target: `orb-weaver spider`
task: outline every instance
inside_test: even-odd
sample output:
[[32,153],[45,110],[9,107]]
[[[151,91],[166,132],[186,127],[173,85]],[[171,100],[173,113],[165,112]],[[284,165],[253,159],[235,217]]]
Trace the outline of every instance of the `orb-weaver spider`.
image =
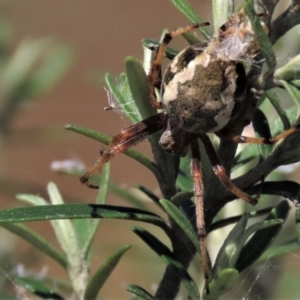
[[[272,144],[292,133],[299,128],[294,127],[275,137],[269,139],[261,138],[251,138],[239,136],[244,127],[251,122],[255,110],[257,106],[257,96],[253,94],[250,102],[245,96],[250,89],[247,85],[247,76],[243,62],[251,64],[259,53],[259,45],[257,41],[249,19],[242,8],[237,14],[232,15],[229,19],[219,30],[218,35],[211,40],[189,46],[178,54],[168,66],[162,79],[160,79],[162,61],[168,44],[175,37],[183,33],[208,24],[204,23],[188,26],[182,29],[166,33],[161,44],[156,50],[148,77],[150,86],[150,96],[152,104],[155,108],[163,108],[163,111],[125,129],[113,137],[112,141],[105,149],[101,151],[101,155],[92,168],[80,178],[81,182],[86,184],[90,187],[95,188],[89,181],[92,175],[117,154],[122,153],[145,139],[150,135],[160,130],[164,130],[159,143],[166,151],[184,156],[190,146],[192,156],[191,163],[191,170],[194,187],[194,192],[198,233],[199,237],[206,291],[209,292],[209,283],[208,260],[205,244],[206,234],[203,195],[203,177],[201,163],[201,155],[198,143],[198,138],[203,142],[214,172],[221,182],[231,193],[254,206],[258,200],[243,191],[233,184],[228,175],[228,170],[224,168],[210,140],[206,134],[211,132],[215,134],[222,140],[231,140],[238,143]],[[161,91],[162,107],[156,98],[155,88]]]

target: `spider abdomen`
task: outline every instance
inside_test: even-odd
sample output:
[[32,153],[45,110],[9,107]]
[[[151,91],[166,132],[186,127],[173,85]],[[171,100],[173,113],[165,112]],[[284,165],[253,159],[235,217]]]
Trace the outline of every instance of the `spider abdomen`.
[[[208,47],[205,51],[199,50],[199,45],[194,45],[182,51],[171,63],[167,68],[163,83],[163,104],[170,119],[171,123],[187,131],[199,134],[199,133],[216,132],[223,128],[229,121],[232,116],[236,102],[235,95],[237,87],[238,72],[236,71],[238,63],[233,61],[216,57],[215,52],[210,52]],[[196,54],[192,57],[192,51]]]

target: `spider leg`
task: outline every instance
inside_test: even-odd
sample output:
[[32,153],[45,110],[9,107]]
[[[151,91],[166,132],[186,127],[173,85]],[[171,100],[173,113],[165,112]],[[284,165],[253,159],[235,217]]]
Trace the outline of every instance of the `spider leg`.
[[256,198],[252,197],[246,193],[241,190],[233,184],[231,180],[226,173],[225,168],[223,167],[211,142],[207,135],[201,133],[200,137],[205,147],[207,153],[211,162],[213,170],[215,174],[223,185],[232,193],[238,197],[253,205],[255,205],[258,201]]
[[208,260],[206,248],[205,243],[206,237],[205,222],[204,205],[203,196],[204,192],[203,181],[203,176],[201,162],[201,156],[199,146],[196,138],[191,144],[192,157],[191,164],[191,174],[193,181],[196,212],[197,231],[199,239],[200,247],[200,251],[202,258],[202,265],[205,281],[205,289],[207,294],[209,294],[209,283]]
[[294,126],[279,134],[274,137],[268,138],[258,138],[252,137],[238,136],[234,136],[230,137],[231,140],[236,143],[243,143],[262,144],[273,144],[286,137],[290,135],[300,129],[300,124],[299,124],[295,126]]
[[99,158],[90,169],[84,175],[80,177],[80,181],[85,184],[92,188],[99,188],[89,182],[92,175],[97,171],[101,171],[103,164],[109,161],[116,155],[123,152],[139,143],[153,133],[158,131],[163,128],[163,122],[164,114],[160,113],[152,116],[140,122],[130,126],[124,129],[118,134],[113,137],[111,142],[105,149],[101,150]]
[[204,23],[195,24],[182,28],[179,29],[174,31],[168,32],[165,34],[161,44],[155,53],[153,59],[151,68],[148,76],[150,84],[150,90],[151,102],[154,108],[159,109],[161,109],[161,103],[157,102],[157,100],[155,94],[155,88],[156,88],[160,89],[161,85],[161,80],[159,79],[159,75],[161,71],[161,66],[165,53],[167,47],[171,40],[175,37],[184,33],[203,26],[207,26],[211,24],[207,22],[202,22]]

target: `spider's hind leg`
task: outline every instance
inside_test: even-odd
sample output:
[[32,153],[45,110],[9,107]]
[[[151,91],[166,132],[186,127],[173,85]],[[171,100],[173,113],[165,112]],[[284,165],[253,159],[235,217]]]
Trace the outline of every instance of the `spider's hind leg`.
[[234,136],[230,137],[231,140],[236,143],[243,143],[262,144],[273,144],[277,142],[282,139],[287,137],[295,132],[300,129],[300,124],[298,124],[273,137],[269,138],[260,138],[241,136]]
[[206,236],[205,221],[204,206],[204,202],[203,195],[204,197],[203,176],[201,162],[201,156],[199,147],[197,139],[190,143],[191,145],[192,156],[191,165],[191,175],[193,180],[195,203],[197,228],[200,245],[200,251],[202,258],[202,265],[205,281],[205,289],[207,294],[209,294],[209,273],[208,258],[205,244]]
[[244,200],[248,203],[252,205],[254,205],[258,202],[257,198],[255,198],[244,192],[234,185],[231,180],[226,173],[225,169],[222,165],[212,144],[210,140],[207,135],[203,134],[200,137],[203,143],[206,150],[208,156],[212,165],[213,171],[220,181],[226,188],[228,190],[239,198],[243,199]]

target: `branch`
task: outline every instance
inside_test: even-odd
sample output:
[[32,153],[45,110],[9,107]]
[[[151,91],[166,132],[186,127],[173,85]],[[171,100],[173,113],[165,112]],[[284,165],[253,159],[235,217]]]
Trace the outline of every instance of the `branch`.
[[288,8],[271,23],[271,25],[269,35],[270,40],[272,44],[275,44],[277,40],[281,37],[288,31],[295,26],[299,24],[300,24],[300,1],[298,0],[294,0]]

